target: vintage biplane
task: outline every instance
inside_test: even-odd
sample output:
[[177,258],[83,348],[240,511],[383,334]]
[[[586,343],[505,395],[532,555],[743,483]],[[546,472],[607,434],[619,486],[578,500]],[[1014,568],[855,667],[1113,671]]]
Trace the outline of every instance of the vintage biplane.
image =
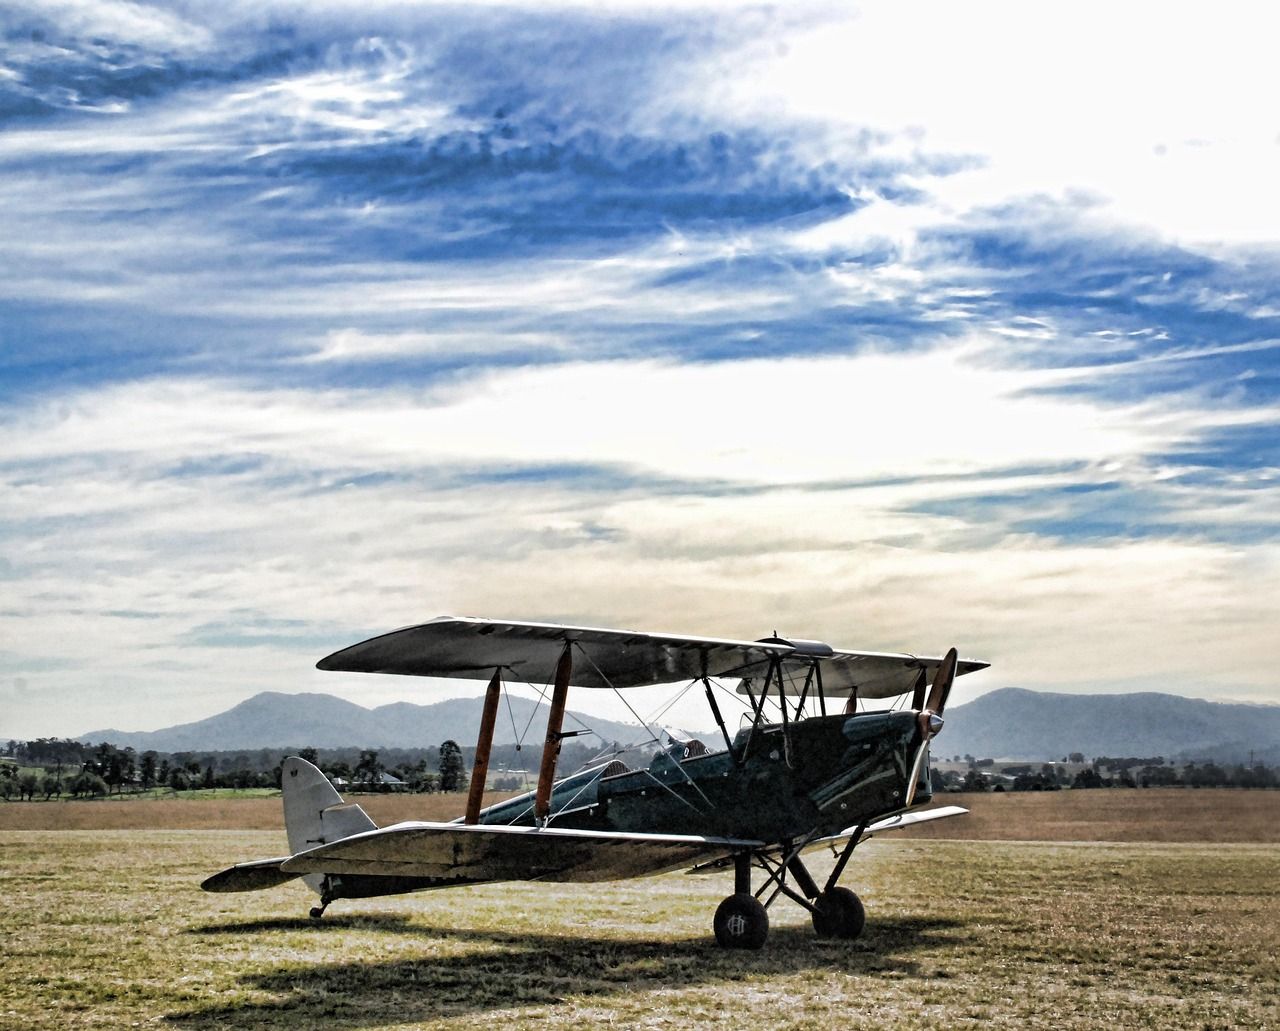
[[[714,936],[725,947],[759,948],[767,938],[769,905],[782,894],[809,910],[818,935],[851,939],[861,934],[865,913],[857,894],[837,884],[856,845],[877,832],[965,812],[958,806],[911,812],[932,798],[927,758],[955,676],[984,668],[987,663],[958,659],[954,647],[943,657],[837,650],[822,642],[773,637],[751,642],[538,623],[443,617],[366,640],[322,659],[319,669],[488,680],[465,815],[453,822],[404,822],[378,828],[361,807],[344,801],[316,766],[293,756],[282,767],[283,805],[290,855],[238,864],[203,881],[205,891],[254,891],[301,877],[321,898],[311,913],[317,920],[331,902],[495,881],[597,882],[688,868],[693,872],[732,871],[734,890],[715,911]],[[713,748],[698,740],[652,735],[653,755],[638,766],[624,760],[634,752],[608,752],[569,776],[556,777],[562,740],[581,731],[563,731],[568,688],[618,690],[670,684],[701,690],[723,741]],[[483,809],[481,804],[503,684],[513,679],[550,689],[549,713],[536,789]],[[836,863],[821,887],[802,862],[804,851],[831,846]],[[742,723],[731,735],[717,695],[739,703]],[[903,708],[870,712],[865,702],[909,696]]]

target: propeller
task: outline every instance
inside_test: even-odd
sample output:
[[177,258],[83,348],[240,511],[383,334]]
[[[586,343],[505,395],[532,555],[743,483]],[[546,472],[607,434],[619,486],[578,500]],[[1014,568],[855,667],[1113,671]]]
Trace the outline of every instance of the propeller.
[[909,777],[905,805],[909,807],[914,804],[915,795],[927,757],[929,741],[943,728],[942,714],[955,677],[958,658],[957,649],[953,647],[945,655],[938,667],[927,699],[921,708],[919,704],[924,694],[924,671],[917,680],[912,701],[919,710],[918,717],[921,738]]
[[[943,723],[942,716],[955,677],[958,658],[957,648],[952,647],[945,655],[936,672],[927,700],[920,712],[920,721],[922,734],[926,741],[941,730]],[[918,689],[916,693],[917,698],[924,692]]]

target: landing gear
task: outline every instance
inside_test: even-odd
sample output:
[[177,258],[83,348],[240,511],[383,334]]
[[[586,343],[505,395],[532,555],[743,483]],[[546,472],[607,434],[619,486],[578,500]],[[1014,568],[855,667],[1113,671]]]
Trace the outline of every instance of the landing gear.
[[861,935],[865,922],[865,909],[858,895],[848,888],[836,886],[823,891],[813,902],[812,921],[815,933],[822,938],[853,940]]
[[326,876],[321,886],[320,899],[320,905],[312,907],[309,911],[309,915],[312,920],[317,921],[322,918],[328,906],[334,901],[337,896],[333,892],[329,877]]
[[736,893],[723,900],[716,912],[713,923],[716,940],[721,947],[755,950],[761,948],[767,939],[769,922],[767,912],[763,904],[750,893]]
[[[733,857],[735,869],[735,892],[720,904],[714,918],[715,937],[720,946],[727,948],[760,949],[769,935],[767,909],[780,894],[784,894],[810,912],[815,933],[821,938],[853,940],[861,936],[865,923],[865,909],[857,893],[835,884],[866,827],[860,826],[846,844],[824,886],[819,888],[799,856],[808,841],[797,843],[785,842],[779,852],[738,853]],[[751,887],[751,870],[753,863],[769,874],[764,883],[753,893]]]

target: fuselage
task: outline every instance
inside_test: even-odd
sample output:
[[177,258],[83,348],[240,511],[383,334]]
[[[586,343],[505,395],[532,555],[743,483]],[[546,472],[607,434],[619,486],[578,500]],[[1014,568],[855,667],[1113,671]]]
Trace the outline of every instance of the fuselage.
[[[586,769],[557,782],[551,798],[552,826],[628,832],[725,836],[779,842],[835,832],[930,800],[927,763],[914,763],[923,741],[916,712],[907,711],[807,717],[800,720],[741,729],[728,750],[704,751],[699,743],[680,743],[658,753],[644,769],[631,769],[616,761]],[[532,794],[519,796],[482,811],[480,823],[533,825]],[[913,793],[910,783],[913,768],[919,776]]]

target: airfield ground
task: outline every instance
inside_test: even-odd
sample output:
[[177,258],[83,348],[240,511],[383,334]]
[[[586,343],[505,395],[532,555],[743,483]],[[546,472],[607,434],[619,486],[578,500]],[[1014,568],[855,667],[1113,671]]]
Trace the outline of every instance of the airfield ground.
[[[1280,851],[1280,792],[1151,790],[959,797],[975,814],[923,828],[939,840],[885,836],[863,845],[843,880],[864,895],[869,915],[864,938],[849,944],[815,940],[806,914],[785,901],[773,907],[770,940],[760,953],[723,953],[709,938],[710,913],[729,888],[726,876],[669,876],[597,886],[498,885],[393,899],[336,903],[319,925],[304,917],[312,897],[296,884],[252,895],[206,895],[197,889],[200,878],[236,859],[279,854],[282,832],[254,828],[278,800],[0,804],[0,1028],[299,1028],[518,1027],[829,1028],[1280,1028]],[[78,829],[27,829],[37,810],[50,822],[61,808]],[[425,816],[418,799],[373,800],[411,809],[378,817]],[[116,825],[135,807],[152,814],[135,830]]]

